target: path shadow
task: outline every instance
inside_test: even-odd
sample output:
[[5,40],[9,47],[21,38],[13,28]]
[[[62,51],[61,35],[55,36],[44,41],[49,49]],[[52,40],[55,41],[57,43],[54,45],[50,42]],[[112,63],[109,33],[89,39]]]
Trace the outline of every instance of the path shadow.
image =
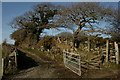
[[26,69],[37,66],[39,65],[30,57],[26,56],[26,54],[19,50],[17,50],[18,52],[17,59],[18,69],[23,70],[21,69]]

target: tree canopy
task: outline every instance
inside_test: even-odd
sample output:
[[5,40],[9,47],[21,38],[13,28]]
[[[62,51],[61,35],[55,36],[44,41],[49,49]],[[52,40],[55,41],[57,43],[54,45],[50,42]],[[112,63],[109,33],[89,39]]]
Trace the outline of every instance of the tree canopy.
[[[119,21],[118,20],[118,16],[117,9],[115,9],[111,7],[104,7],[97,2],[83,2],[81,3],[75,3],[71,5],[68,6],[70,7],[55,6],[49,3],[46,3],[35,5],[32,10],[27,12],[22,15],[15,18],[10,22],[10,26],[17,29],[11,36],[11,38],[16,40],[20,42],[20,41],[22,42],[27,37],[31,38],[29,39],[34,39],[37,43],[39,40],[40,34],[42,33],[44,29],[48,29],[52,28],[61,27],[68,28],[73,30],[73,39],[74,43],[76,42],[78,38],[77,38],[83,27],[89,27],[89,30],[85,30],[89,33],[90,32],[99,32],[111,35],[112,36],[114,36],[116,32],[117,38],[119,35],[119,30],[120,30],[118,25]],[[96,26],[93,24],[99,24],[99,21],[102,21],[106,21],[112,25],[114,26],[110,28],[112,29],[110,30],[103,29],[95,30],[95,28]],[[77,28],[75,31],[75,27],[77,26]],[[111,31],[114,34],[110,34]]]
[[[106,22],[113,24],[111,25],[115,24],[113,22],[117,23],[116,22],[117,19],[116,15],[117,13],[115,9],[108,7],[104,7],[99,3],[93,2],[95,3],[91,2],[84,2],[86,3],[81,2],[83,3],[78,3],[71,5],[73,6],[65,9],[64,9],[59,20],[58,19],[58,23],[62,24],[60,23],[64,24],[62,25],[68,28],[73,30],[74,42],[74,44],[77,40],[77,36],[80,32],[83,27],[89,27],[89,31],[88,29],[87,31],[98,32],[108,34],[108,32],[105,28],[100,30],[100,27],[99,30],[96,31],[95,28],[95,27],[99,28],[93,24],[99,24],[99,21],[108,21]],[[78,26],[78,27],[75,31],[75,27]],[[72,23],[72,27],[71,25]]]
[[[18,30],[14,32],[11,36],[11,38],[15,39],[20,40],[22,39],[23,41],[23,38],[26,38],[24,37],[30,34],[33,34],[31,35],[35,37],[32,38],[35,39],[38,43],[39,39],[40,32],[41,34],[43,30],[44,29],[48,29],[52,27],[57,27],[53,25],[50,20],[52,20],[54,16],[55,15],[57,14],[57,10],[56,7],[49,3],[45,3],[43,4],[39,4],[34,6],[32,11],[29,11],[20,16],[19,16],[15,18],[10,22],[10,26],[13,28],[15,28]],[[25,36],[24,34],[25,32]]]

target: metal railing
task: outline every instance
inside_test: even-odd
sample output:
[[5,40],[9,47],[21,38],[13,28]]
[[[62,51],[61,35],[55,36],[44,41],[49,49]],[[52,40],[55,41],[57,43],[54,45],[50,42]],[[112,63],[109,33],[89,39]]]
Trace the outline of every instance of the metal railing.
[[63,58],[65,67],[66,67],[72,71],[80,76],[81,76],[81,66],[80,55],[78,54],[73,53],[69,52],[63,51]]

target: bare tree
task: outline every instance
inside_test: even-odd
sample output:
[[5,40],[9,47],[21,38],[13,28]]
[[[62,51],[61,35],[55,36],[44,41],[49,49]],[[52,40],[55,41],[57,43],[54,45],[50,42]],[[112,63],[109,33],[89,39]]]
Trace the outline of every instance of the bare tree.
[[118,8],[113,8],[110,6],[108,8],[110,12],[111,10],[111,14],[110,17],[112,18],[108,19],[110,24],[113,25],[110,27],[106,26],[108,27],[106,31],[107,34],[111,36],[111,38],[115,41],[120,41],[120,14],[119,16],[120,10],[118,9],[120,6],[119,4],[120,4],[119,2],[118,5],[119,5]]
[[[77,36],[83,27],[87,26],[89,25],[91,29],[94,29],[94,25],[93,24],[99,23],[99,20],[107,20],[107,19],[109,16],[111,12],[108,8],[105,8],[98,3],[91,3],[88,2],[84,3],[77,3],[72,5],[72,7],[68,8],[67,8],[63,11],[61,15],[62,15],[62,16],[59,21],[59,23],[60,23],[64,24],[62,25],[68,28],[73,30],[73,39],[74,45],[77,41]],[[77,26],[77,30],[73,29]],[[71,25],[73,26],[70,26]]]
[[[53,25],[55,24],[52,24],[50,20],[54,19],[53,18],[57,13],[57,9],[52,4],[48,3],[42,3],[44,4],[39,4],[34,6],[32,11],[27,12],[22,15],[15,18],[10,22],[10,26],[13,28],[17,29],[17,31],[16,31],[13,33],[12,33],[11,37],[16,40],[20,41],[20,40],[22,41],[25,36],[27,36],[31,34],[32,34],[31,37],[32,35],[32,39],[36,40],[37,43],[39,41],[39,37],[41,33],[42,33],[44,29],[48,29],[52,27],[57,27]],[[21,33],[23,32],[26,34]]]

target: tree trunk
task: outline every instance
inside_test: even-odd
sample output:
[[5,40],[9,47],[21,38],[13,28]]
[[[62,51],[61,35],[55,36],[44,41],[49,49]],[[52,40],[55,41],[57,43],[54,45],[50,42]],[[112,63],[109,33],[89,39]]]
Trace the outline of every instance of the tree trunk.
[[81,30],[82,28],[80,24],[79,27],[73,34],[73,46],[77,48],[79,48],[79,42],[77,38],[77,36]]
[[40,35],[40,32],[41,34],[43,29],[39,29],[37,33],[36,34],[37,38],[36,39],[38,43]]
[[77,35],[73,37],[73,45],[74,47],[79,48],[79,42],[77,38]]

